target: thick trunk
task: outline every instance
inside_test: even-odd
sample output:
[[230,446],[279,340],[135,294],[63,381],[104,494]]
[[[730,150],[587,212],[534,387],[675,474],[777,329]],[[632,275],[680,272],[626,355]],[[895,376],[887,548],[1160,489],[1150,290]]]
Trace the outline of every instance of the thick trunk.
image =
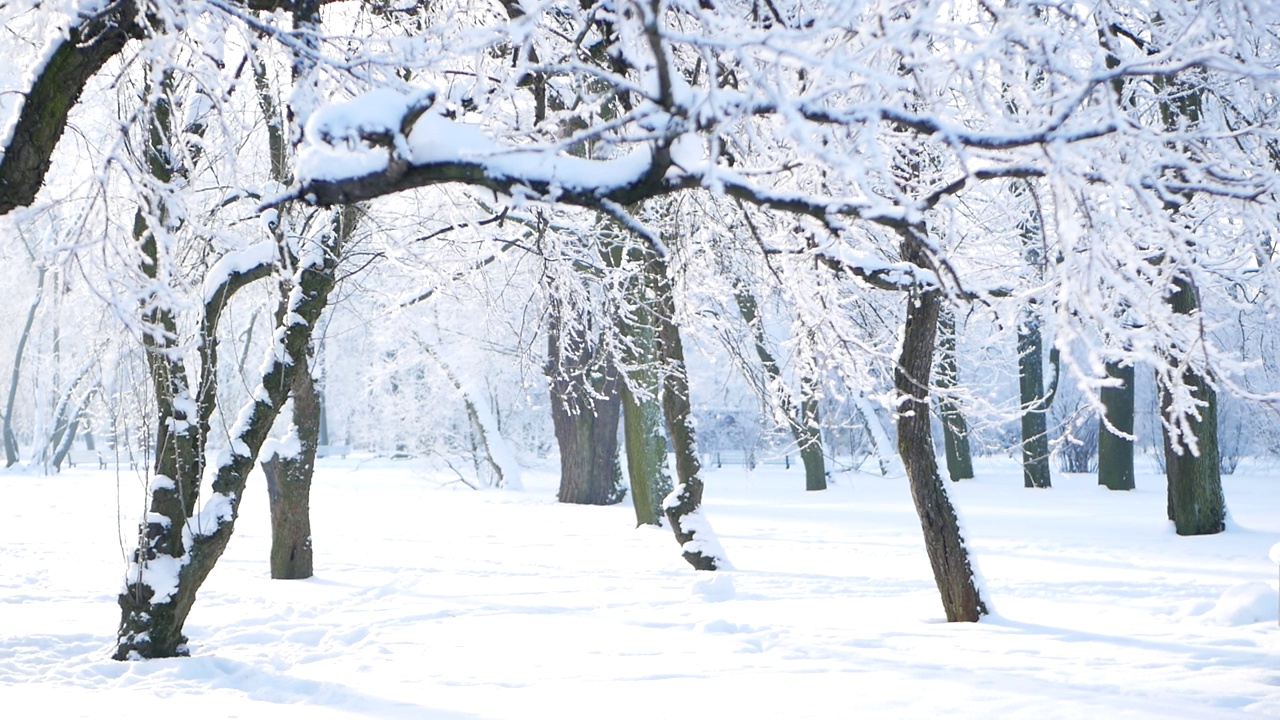
[[663,427],[663,416],[661,406],[653,396],[639,397],[625,383],[622,388],[622,402],[628,476],[637,525],[660,525],[662,514],[662,499],[674,489],[667,469],[667,440]]
[[[1160,382],[1161,406],[1164,423],[1164,445],[1168,491],[1168,517],[1174,522],[1177,534],[1187,536],[1219,533],[1225,529],[1225,502],[1222,488],[1219,458],[1216,393],[1205,377],[1189,366],[1182,375],[1181,381],[1191,392],[1191,399],[1198,404],[1198,415],[1186,416],[1183,436],[1175,437],[1169,431],[1169,424],[1178,424],[1171,389]],[[1189,280],[1180,277],[1175,280],[1174,292],[1167,301],[1176,313],[1187,316],[1200,310],[1198,291]],[[1192,452],[1186,432],[1195,438],[1196,451]]]
[[[1113,490],[1131,490],[1135,488],[1133,435],[1135,414],[1135,369],[1133,365],[1110,362],[1106,365],[1107,376],[1122,383],[1117,387],[1104,387],[1100,393],[1105,419],[1099,419],[1098,472],[1098,484]],[[1122,437],[1114,433],[1111,428],[1128,436]]]
[[895,386],[901,398],[897,424],[899,449],[907,474],[914,504],[921,521],[927,551],[948,622],[977,621],[988,612],[974,580],[974,575],[957,516],[938,471],[931,432],[929,389],[941,296],[937,291],[911,292],[908,298],[907,313],[900,360],[895,372]]
[[548,370],[552,415],[561,461],[561,475],[558,498],[563,503],[606,505],[619,502],[623,498],[618,460],[617,434],[621,405],[620,386],[617,369],[586,330],[566,324],[562,314],[566,309],[553,301],[552,319],[548,332]]
[[943,309],[939,317],[939,339],[938,388],[943,391],[938,402],[943,431],[947,466],[949,478],[953,481],[973,478],[974,474],[967,422],[955,400],[945,393],[958,387],[958,364],[956,356],[956,332],[954,316],[949,310]]
[[261,463],[267,481],[272,531],[272,544],[270,554],[270,570],[272,579],[304,579],[313,576],[313,553],[309,509],[309,500],[319,434],[320,403],[313,378],[305,359],[295,371],[292,387],[292,422],[299,444],[297,454],[290,457],[275,455]]
[[1018,352],[1020,397],[1022,411],[1021,422],[1022,452],[1025,488],[1050,488],[1049,443],[1047,421],[1048,403],[1045,392],[1043,361],[1043,341],[1038,314],[1032,309],[1024,313],[1023,323],[1018,332]]

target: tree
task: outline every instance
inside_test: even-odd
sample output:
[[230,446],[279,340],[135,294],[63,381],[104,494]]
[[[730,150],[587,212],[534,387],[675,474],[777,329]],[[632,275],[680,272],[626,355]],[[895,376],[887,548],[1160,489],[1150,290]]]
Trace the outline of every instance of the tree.
[[944,434],[945,453],[948,475],[952,481],[974,478],[974,474],[967,422],[956,400],[947,394],[959,386],[956,352],[956,329],[954,315],[948,307],[940,310],[938,325],[938,341],[939,356],[937,386],[939,391],[938,408]]
[[1098,420],[1098,484],[1113,490],[1130,490],[1135,488],[1134,458],[1135,369],[1131,364],[1108,362],[1106,366],[1107,375],[1118,383],[1113,386],[1103,387],[1100,391],[1100,398],[1103,408]]

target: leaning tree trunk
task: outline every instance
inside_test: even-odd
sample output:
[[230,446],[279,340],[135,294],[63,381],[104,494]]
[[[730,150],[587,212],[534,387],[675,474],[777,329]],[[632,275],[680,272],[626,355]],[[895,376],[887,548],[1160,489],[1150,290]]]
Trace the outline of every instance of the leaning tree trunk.
[[623,497],[618,460],[617,433],[621,407],[620,384],[616,368],[589,331],[565,320],[566,307],[553,300],[548,331],[548,375],[553,422],[561,459],[561,474],[558,498],[563,503],[605,505],[618,503]]
[[954,315],[949,309],[942,309],[939,318],[939,356],[937,386],[944,392],[940,394],[938,403],[943,432],[948,473],[950,480],[955,481],[974,478],[974,474],[967,422],[956,400],[946,393],[958,387],[958,364],[956,356],[956,332]]
[[784,383],[779,365],[767,343],[756,299],[748,290],[740,287],[735,292],[736,303],[743,321],[750,327],[754,346],[766,378],[766,392],[771,390],[776,393],[789,429],[797,445],[805,471],[807,491],[819,491],[827,489],[825,461],[821,439],[821,426],[818,411],[817,384],[810,376],[801,378],[801,401],[798,413],[793,406],[791,396]]
[[[1205,376],[1189,366],[1181,377],[1182,384],[1190,390],[1191,399],[1198,404],[1198,414],[1186,416],[1182,434],[1176,438],[1170,431],[1169,426],[1179,424],[1180,418],[1176,417],[1172,389],[1160,380],[1161,409],[1164,422],[1164,447],[1168,488],[1168,515],[1179,535],[1202,535],[1222,532],[1225,528],[1225,505],[1219,460],[1216,393]],[[1189,315],[1200,311],[1198,291],[1190,280],[1179,276],[1174,282],[1174,292],[1168,300],[1173,310],[1180,315]],[[1194,437],[1195,447],[1193,451],[1186,433]]]
[[313,576],[313,550],[309,508],[310,491],[317,451],[320,421],[320,400],[305,356],[296,369],[291,389],[292,407],[291,423],[298,440],[296,454],[286,457],[276,453],[261,464],[267,483],[271,519],[272,541],[270,556],[270,570],[272,579],[304,579]]
[[36,292],[30,303],[22,331],[16,348],[3,421],[2,433],[7,468],[15,464],[19,461],[19,450],[13,425],[13,416],[25,347],[29,339],[37,310],[42,298],[47,268],[41,265],[38,269]]
[[936,289],[909,292],[901,355],[895,374],[895,387],[901,399],[897,422],[899,451],[906,469],[914,504],[921,521],[927,551],[948,622],[977,621],[988,612],[975,581],[971,563],[956,513],[938,471],[932,438],[929,393],[930,376],[933,365],[938,316],[942,298]]
[[655,254],[650,254],[644,271],[654,299],[654,315],[658,328],[658,342],[663,363],[662,394],[662,407],[667,429],[674,451],[678,484],[663,502],[663,509],[682,551],[683,557],[697,570],[716,570],[729,566],[725,554],[701,510],[704,485],[700,475],[701,468],[693,424],[687,372],[680,332],[675,316],[674,290],[668,262]]
[[[229,456],[215,469],[211,495],[198,514],[194,512],[194,490],[201,475],[179,467],[177,477],[166,477],[159,470],[177,454],[158,443],[157,472],[150,489],[150,509],[119,600],[122,615],[115,658],[119,660],[178,656],[187,654],[183,627],[199,589],[225,549],[233,531],[249,473],[294,383],[294,375],[304,362],[310,339],[333,286],[340,246],[327,247],[316,264],[303,263],[294,274],[296,288],[283,324],[278,326],[259,389],[232,429]],[[162,437],[168,424],[181,429],[190,424],[181,409],[185,403],[167,402],[159,423]],[[151,351],[153,375],[158,382],[173,382],[166,353]],[[196,433],[180,429],[173,438],[180,449],[191,443]],[[212,372],[212,366],[205,365],[204,372]],[[200,452],[193,455],[199,464]],[[202,415],[206,408],[196,406]]]
[[[1134,458],[1134,443],[1133,439],[1135,412],[1135,370],[1134,365],[1108,361],[1106,367],[1107,377],[1120,381],[1119,386],[1102,387],[1100,397],[1103,408],[1103,418],[1099,419],[1098,471],[1098,484],[1112,490],[1131,490],[1135,488]],[[1123,433],[1126,437],[1119,436],[1116,432]]]

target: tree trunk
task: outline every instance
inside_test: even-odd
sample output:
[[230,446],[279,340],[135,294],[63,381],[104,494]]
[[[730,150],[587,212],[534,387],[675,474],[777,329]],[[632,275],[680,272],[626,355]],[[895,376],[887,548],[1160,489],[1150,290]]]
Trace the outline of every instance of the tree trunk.
[[897,421],[899,450],[906,470],[915,507],[921,521],[927,551],[948,622],[977,621],[988,612],[974,580],[974,574],[955,511],[938,471],[931,432],[929,389],[941,295],[937,290],[911,291],[907,301],[907,314],[900,359],[895,372],[895,386],[901,401]]
[[313,552],[309,510],[309,500],[319,434],[320,402],[306,358],[296,369],[291,391],[292,407],[291,422],[299,444],[296,456],[283,457],[277,453],[263,462],[262,467],[267,482],[272,530],[272,544],[270,554],[270,570],[272,579],[304,579],[313,576]]
[[821,491],[827,489],[825,462],[821,437],[821,425],[817,392],[817,383],[812,377],[801,377],[801,397],[799,418],[793,424],[793,434],[796,438],[806,477],[806,491]]
[[1018,334],[1018,354],[1020,397],[1022,413],[1021,420],[1022,453],[1024,474],[1024,485],[1028,488],[1047,488],[1051,486],[1049,459],[1049,445],[1047,421],[1048,401],[1044,390],[1043,342],[1039,316],[1033,307],[1025,312]]
[[22,362],[26,345],[30,337],[35,316],[42,298],[47,269],[42,264],[38,269],[36,292],[30,304],[15,353],[3,422],[2,433],[6,459],[6,467],[10,467],[19,461],[19,450],[12,422]]
[[789,429],[797,445],[805,471],[807,491],[819,491],[827,489],[825,462],[821,439],[821,426],[818,411],[817,383],[810,377],[801,378],[801,401],[798,413],[793,406],[792,398],[784,383],[779,365],[768,346],[755,297],[745,289],[739,287],[735,292],[735,297],[740,314],[751,330],[755,351],[764,371],[766,392],[771,391],[776,395]]
[[939,355],[937,387],[945,392],[939,395],[939,413],[942,423],[948,473],[951,480],[973,479],[974,475],[967,422],[954,398],[944,393],[955,389],[958,385],[958,364],[956,356],[956,330],[954,316],[950,310],[942,309],[939,318]]
[[567,324],[563,315],[567,309],[553,299],[548,334],[548,372],[552,415],[561,461],[561,475],[558,498],[563,503],[606,505],[619,502],[623,497],[618,459],[617,437],[621,400],[617,370],[588,330]]
[[[638,397],[628,383],[622,383],[622,404],[628,476],[637,525],[661,525],[662,500],[674,488],[666,468],[668,442],[663,429],[662,407],[653,396]],[[657,388],[653,388],[656,394],[661,391]]]
[[654,315],[658,330],[658,343],[663,364],[662,391],[662,410],[674,451],[678,484],[663,502],[663,509],[682,551],[683,557],[697,570],[713,571],[729,566],[725,554],[701,510],[704,485],[700,475],[701,468],[693,424],[687,372],[679,327],[676,321],[674,292],[669,266],[664,258],[651,253],[645,265],[645,276],[654,297]]
[[[1108,377],[1119,380],[1121,384],[1117,387],[1104,387],[1100,394],[1104,410],[1104,419],[1099,420],[1098,473],[1098,484],[1113,490],[1131,490],[1135,488],[1133,435],[1135,414],[1135,369],[1133,365],[1108,362],[1106,368]],[[1112,431],[1110,427],[1130,437],[1121,437]]]
[[[1185,418],[1184,434],[1189,432],[1197,446],[1193,452],[1189,438],[1172,436],[1168,425],[1178,425],[1181,418],[1175,417],[1172,390],[1159,379],[1164,430],[1163,434],[1168,488],[1168,517],[1174,522],[1177,534],[1185,536],[1215,534],[1225,530],[1225,502],[1222,488],[1219,458],[1216,393],[1205,377],[1189,365],[1180,379],[1190,390],[1192,399],[1198,404],[1198,416],[1192,415]],[[1174,292],[1167,301],[1175,312],[1185,316],[1200,310],[1198,291],[1189,279],[1179,277],[1174,280]]]

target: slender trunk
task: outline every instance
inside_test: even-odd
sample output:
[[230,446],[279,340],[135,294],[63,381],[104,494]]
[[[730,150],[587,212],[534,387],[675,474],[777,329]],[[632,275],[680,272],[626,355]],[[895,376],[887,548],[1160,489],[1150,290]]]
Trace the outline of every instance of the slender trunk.
[[687,373],[679,327],[675,319],[675,299],[669,267],[664,258],[652,256],[645,267],[646,279],[653,292],[655,317],[658,327],[658,342],[663,363],[662,406],[668,433],[674,449],[678,485],[663,501],[664,512],[682,550],[683,556],[695,569],[711,571],[728,566],[723,551],[701,509],[704,485],[700,475],[701,468],[693,425]]
[[745,289],[740,288],[735,291],[735,298],[740,314],[751,330],[755,350],[765,374],[767,392],[771,391],[776,395],[789,429],[797,445],[805,471],[807,491],[818,491],[827,489],[825,463],[821,439],[821,426],[818,411],[817,384],[812,378],[807,376],[801,379],[801,401],[798,413],[793,406],[792,398],[783,381],[779,364],[768,346],[755,297]]
[[[1225,502],[1222,487],[1219,457],[1216,392],[1203,374],[1188,365],[1181,378],[1182,383],[1191,390],[1191,399],[1198,404],[1198,416],[1185,417],[1184,434],[1175,438],[1168,426],[1179,423],[1180,418],[1175,417],[1172,390],[1160,381],[1161,408],[1164,421],[1164,446],[1168,492],[1168,515],[1179,535],[1200,535],[1221,533],[1225,528]],[[1174,280],[1174,291],[1168,300],[1175,313],[1189,315],[1201,311],[1198,290],[1189,279],[1180,277]],[[1193,451],[1186,433],[1193,437],[1197,448]]]
[[806,475],[806,491],[821,491],[827,489],[825,462],[821,437],[821,423],[819,414],[818,385],[814,379],[806,376],[801,378],[801,397],[799,416],[793,424],[793,434],[797,441],[799,452]]
[[938,402],[943,431],[947,466],[949,478],[953,481],[973,478],[974,474],[967,421],[954,398],[947,393],[958,387],[958,364],[956,356],[956,330],[954,316],[950,310],[942,309],[939,318],[939,357],[937,386],[941,391]]
[[10,467],[19,461],[19,450],[13,425],[13,416],[25,347],[29,339],[37,310],[43,296],[43,291],[47,270],[43,265],[38,270],[36,292],[30,304],[15,354],[10,383],[3,420],[3,441],[6,458],[6,467]]
[[[1099,419],[1098,474],[1098,484],[1113,490],[1131,490],[1135,488],[1133,435],[1135,414],[1135,369],[1133,365],[1108,362],[1106,368],[1107,376],[1121,382],[1118,387],[1105,387],[1100,392],[1104,419]],[[1114,433],[1112,428],[1129,437],[1122,437]]]
[[1021,421],[1022,451],[1025,488],[1047,488],[1051,486],[1049,459],[1049,446],[1047,420],[1048,403],[1045,396],[1043,362],[1043,341],[1040,325],[1040,319],[1034,308],[1025,312],[1018,334],[1018,355],[1020,396],[1022,411]]
[[[158,473],[151,486],[151,508],[119,599],[122,615],[115,658],[119,660],[175,656],[187,654],[182,629],[198,591],[226,547],[232,533],[245,486],[260,449],[294,385],[294,376],[305,360],[312,333],[332,289],[341,248],[336,243],[326,248],[317,264],[303,264],[294,274],[295,293],[291,293],[289,311],[278,326],[258,392],[240,414],[231,439],[230,454],[215,471],[211,493],[199,515],[183,508],[175,488],[199,479],[199,475],[169,479]],[[168,461],[157,458],[157,465]]]
[[[895,370],[895,386],[901,401],[897,422],[899,451],[906,470],[915,507],[920,518],[927,551],[948,622],[977,621],[988,612],[974,579],[974,573],[956,513],[938,471],[932,437],[929,394],[938,320],[942,298],[937,290],[916,290],[909,293],[900,360]],[[904,244],[904,257],[919,264],[923,261],[922,253],[909,242]]]

